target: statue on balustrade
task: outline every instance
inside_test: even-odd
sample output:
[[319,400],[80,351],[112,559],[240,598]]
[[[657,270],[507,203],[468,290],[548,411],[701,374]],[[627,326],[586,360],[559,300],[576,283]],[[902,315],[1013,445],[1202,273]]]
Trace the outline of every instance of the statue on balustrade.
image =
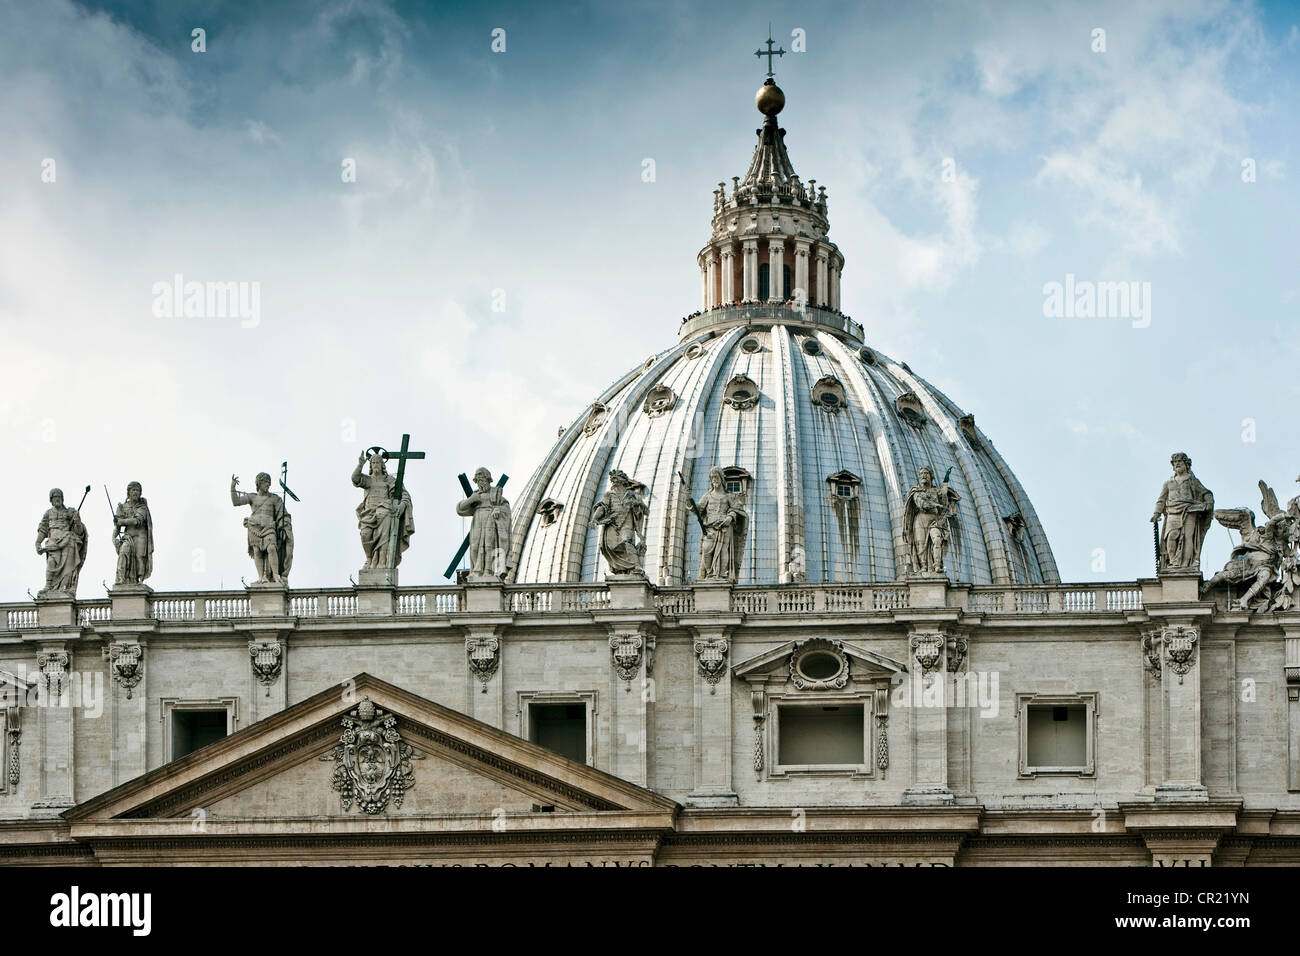
[[154,539],[152,520],[147,500],[142,497],[142,486],[138,481],[131,481],[127,487],[125,500],[117,505],[114,514],[114,539],[118,556],[115,580],[115,586],[140,586],[151,576],[153,565]]
[[724,470],[720,467],[713,467],[709,473],[710,488],[698,502],[688,498],[688,509],[697,516],[701,529],[700,559],[697,580],[701,582],[716,581],[735,582],[738,578],[740,563],[747,535],[748,519],[743,493],[731,493],[726,490]]
[[625,574],[642,575],[646,549],[645,526],[648,509],[643,493],[645,486],[630,479],[623,471],[615,469],[609,473],[609,488],[593,510],[591,526],[600,528],[600,549],[611,574]]
[[951,523],[956,514],[956,504],[961,498],[945,481],[935,486],[933,469],[923,465],[918,472],[918,484],[910,489],[905,503],[903,533],[909,552],[911,571],[916,574],[940,574],[945,572],[944,562],[953,534]]
[[[361,541],[366,557],[364,569],[388,569],[391,556],[393,568],[400,564],[402,553],[409,548],[414,529],[413,506],[409,490],[403,486],[400,503],[395,506],[392,495],[397,477],[387,474],[384,456],[376,451],[369,458],[369,475],[363,474],[362,469],[367,460],[364,451],[359,457],[351,477],[352,483],[365,491],[363,500],[356,510]],[[398,549],[396,555],[390,555],[393,520],[399,520]]]
[[1241,543],[1234,548],[1225,567],[1201,586],[1202,595],[1221,585],[1232,587],[1246,585],[1246,590],[1237,602],[1238,609],[1245,610],[1278,611],[1292,610],[1300,600],[1300,497],[1293,498],[1285,511],[1280,508],[1275,492],[1262,479],[1258,484],[1262,497],[1261,505],[1269,520],[1261,528],[1255,525],[1256,515],[1248,508],[1219,509],[1212,516],[1223,526],[1241,533]]
[[232,505],[236,507],[249,505],[252,513],[242,521],[247,530],[248,554],[253,559],[258,575],[258,584],[286,585],[293,558],[293,533],[291,520],[281,496],[270,491],[271,476],[264,472],[256,476],[256,492],[241,492],[237,488],[239,478],[233,475],[230,488]]
[[50,507],[43,515],[38,526],[35,545],[37,554],[46,557],[46,576],[45,587],[39,591],[37,597],[75,597],[79,575],[86,559],[88,540],[88,532],[79,515],[79,509],[66,508],[62,490],[54,487],[49,494]]
[[456,505],[456,514],[472,518],[469,536],[470,583],[500,582],[509,571],[508,557],[511,545],[511,515],[509,502],[504,497],[503,489],[493,485],[491,472],[481,466],[474,474],[475,491]]
[[1214,495],[1196,478],[1191,469],[1192,462],[1186,454],[1179,452],[1171,456],[1174,476],[1165,482],[1150,521],[1158,526],[1161,516],[1164,515],[1164,527],[1158,534],[1158,571],[1197,571],[1200,567],[1200,555],[1205,536],[1214,516]]

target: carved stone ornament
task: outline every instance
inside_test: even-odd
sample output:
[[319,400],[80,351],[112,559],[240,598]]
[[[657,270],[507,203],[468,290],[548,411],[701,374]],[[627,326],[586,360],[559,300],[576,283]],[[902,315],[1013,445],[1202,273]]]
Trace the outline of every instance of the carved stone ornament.
[[843,642],[816,638],[797,644],[790,656],[788,667],[791,681],[797,689],[814,691],[845,688],[850,678],[850,662],[843,650]]
[[676,403],[676,395],[672,389],[665,385],[658,385],[650,390],[643,404],[643,412],[652,418],[661,416],[672,410]]
[[378,707],[367,697],[363,697],[356,708],[341,719],[343,732],[333,751],[318,759],[336,762],[331,785],[340,795],[341,808],[347,812],[355,802],[364,813],[373,815],[384,812],[391,801],[395,809],[400,809],[405,792],[415,784],[411,760],[424,758],[404,742],[396,728],[396,717]]
[[61,694],[70,658],[67,652],[60,650],[54,651],[42,651],[38,653],[37,662],[38,669],[47,688],[52,698],[58,698]]
[[1161,639],[1159,630],[1153,630],[1144,633],[1142,637],[1142,651],[1144,659],[1144,668],[1156,683],[1162,680],[1161,651]]
[[837,414],[848,404],[843,384],[833,376],[827,375],[818,380],[812,388],[811,397],[815,407],[832,414]]
[[948,641],[949,654],[947,664],[948,672],[958,673],[966,661],[968,652],[968,641],[962,637],[951,637]]
[[591,435],[598,431],[603,425],[608,416],[608,407],[602,403],[598,402],[593,404],[583,427],[584,434]]
[[766,716],[766,696],[760,688],[752,691],[751,700],[753,708],[754,730],[754,745],[753,749],[754,763],[754,769],[757,777],[761,779],[764,766],[765,740],[764,728]]
[[21,741],[21,712],[18,706],[5,708],[5,729],[8,740],[8,762],[7,773],[8,783],[12,786],[19,784],[20,765],[19,749]]
[[143,677],[142,646],[134,642],[111,642],[106,650],[110,668],[111,678],[125,689],[127,699],[132,699],[134,689]]
[[937,670],[942,656],[945,642],[943,634],[936,632],[927,632],[913,635],[910,640],[910,645],[918,665],[921,667],[923,675]]
[[627,683],[626,690],[631,691],[631,681],[635,679],[640,667],[645,640],[637,634],[617,634],[609,638],[613,664],[620,679]]
[[280,675],[282,668],[283,649],[280,643],[276,641],[253,641],[248,644],[252,669],[255,676],[266,688],[266,695],[270,696],[270,686]]
[[471,636],[466,639],[466,649],[470,671],[482,684],[481,693],[487,693],[487,685],[497,670],[500,662],[500,639],[495,636]]
[[888,714],[878,714],[876,718],[878,729],[877,768],[883,772],[889,767],[889,746],[887,732]]
[[744,410],[752,408],[757,404],[759,393],[757,384],[743,373],[735,375],[727,384],[724,391],[724,403],[738,410]]
[[694,650],[701,675],[710,686],[710,693],[716,693],[716,686],[727,671],[727,656],[729,649],[729,642],[722,638],[710,638],[696,641],[694,645]]
[[1178,682],[1182,685],[1184,677],[1196,663],[1196,654],[1199,635],[1198,630],[1194,627],[1183,625],[1176,625],[1165,628],[1162,632],[1161,637],[1166,660],[1171,670],[1180,677]]

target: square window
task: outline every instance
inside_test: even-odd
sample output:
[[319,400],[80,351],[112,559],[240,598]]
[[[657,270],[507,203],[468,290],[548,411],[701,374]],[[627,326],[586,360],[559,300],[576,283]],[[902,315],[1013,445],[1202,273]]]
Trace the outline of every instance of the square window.
[[859,769],[866,763],[867,738],[865,732],[864,707],[861,703],[829,703],[825,705],[786,705],[778,707],[778,764],[783,768],[808,767]]
[[206,700],[163,699],[160,703],[164,730],[165,762],[174,761],[222,739],[235,731],[238,719],[238,698],[219,698]]
[[578,763],[585,763],[587,752],[586,729],[586,708],[582,702],[574,703],[535,703],[531,705],[529,717],[530,739],[535,743]]
[[1017,698],[1020,727],[1020,775],[1055,774],[1093,775],[1095,766],[1095,734],[1096,694],[1088,694],[1054,697],[1021,693]]

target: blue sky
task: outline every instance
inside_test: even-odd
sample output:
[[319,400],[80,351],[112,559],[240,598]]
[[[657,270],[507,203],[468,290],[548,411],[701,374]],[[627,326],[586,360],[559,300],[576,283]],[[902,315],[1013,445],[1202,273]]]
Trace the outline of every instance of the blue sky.
[[[1211,2],[975,4],[651,4],[177,3],[81,4],[0,2],[6,28],[0,38],[0,434],[11,453],[0,563],[10,601],[43,579],[31,541],[49,486],[95,487],[87,508],[139,478],[157,521],[156,589],[233,587],[252,571],[227,485],[289,460],[298,538],[294,586],[341,586],[360,564],[349,475],[361,446],[396,443],[404,430],[431,456],[411,469],[417,530],[402,583],[437,582],[461,535],[455,474],[485,464],[520,488],[556,436],[618,374],[674,343],[679,318],[699,306],[695,254],[708,236],[711,189],[746,169],[758,120],[751,99],[764,71],[752,54],[768,30],[788,50],[801,29],[808,49],[778,60],[788,146],[797,172],[828,187],[832,236],[846,256],[842,306],[866,327],[869,343],[908,364],[978,418],[1032,496],[1066,581],[1120,580],[1151,575],[1149,516],[1173,450],[1186,450],[1221,506],[1258,505],[1256,479],[1297,494],[1297,368],[1296,148],[1300,13],[1294,6]],[[180,272],[189,279],[260,283],[261,320],[157,317],[151,289]],[[1045,283],[1079,280],[1150,282],[1152,322],[1043,316]],[[114,565],[101,514],[80,594],[94,597]],[[1228,532],[1216,526],[1205,545],[1207,568],[1227,560]],[[191,51],[192,29],[206,29],[206,53]],[[491,52],[493,29],[506,30],[506,52]],[[356,160],[356,183],[340,180],[346,158]],[[655,160],[655,181],[642,182],[643,159]],[[55,160],[55,182],[41,181],[44,160]]]

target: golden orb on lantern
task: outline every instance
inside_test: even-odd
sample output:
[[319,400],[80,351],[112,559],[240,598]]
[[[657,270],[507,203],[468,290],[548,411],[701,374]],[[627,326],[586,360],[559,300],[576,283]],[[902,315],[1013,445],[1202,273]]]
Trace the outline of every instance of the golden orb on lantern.
[[775,84],[773,79],[769,76],[756,94],[756,105],[758,110],[765,115],[774,116],[782,110],[785,104],[785,97],[783,91]]

